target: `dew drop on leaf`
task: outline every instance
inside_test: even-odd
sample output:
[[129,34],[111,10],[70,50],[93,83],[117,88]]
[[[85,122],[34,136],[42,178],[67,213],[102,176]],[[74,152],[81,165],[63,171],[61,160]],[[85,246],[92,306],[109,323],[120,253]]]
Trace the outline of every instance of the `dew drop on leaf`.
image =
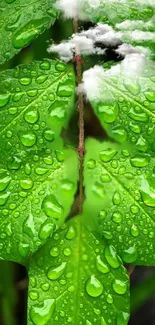
[[139,234],[139,230],[137,226],[133,224],[131,227],[130,231],[132,236],[135,237],[137,237]]
[[59,255],[59,251],[58,247],[54,246],[56,247],[52,247],[50,251],[50,255],[53,257],[57,257]]
[[1,92],[0,97],[0,108],[5,106],[9,101],[10,97],[10,94],[2,94]]
[[137,95],[140,93],[141,89],[140,85],[132,79],[125,79],[124,81],[124,85],[127,91],[129,91],[131,94],[132,95],[136,96]]
[[70,226],[67,231],[66,235],[65,236],[66,239],[71,240],[75,238],[76,234],[75,228],[72,226]]
[[105,257],[110,266],[114,268],[118,268],[121,264],[121,261],[117,255],[115,250],[114,250],[113,246],[109,245],[111,246],[106,246],[105,251]]
[[137,250],[135,246],[132,246],[122,252],[121,256],[124,262],[127,263],[132,263],[136,261],[137,257]]
[[152,177],[148,179],[148,180],[143,177],[142,176],[142,181],[140,189],[141,194],[142,198],[143,201],[145,205],[151,207],[155,207],[155,177],[152,176]]
[[28,132],[30,133],[21,133],[19,136],[22,143],[25,147],[29,147],[33,146],[36,142],[36,135],[32,132]]
[[86,285],[86,290],[89,295],[89,296],[94,297],[98,297],[102,294],[103,290],[103,287],[100,281],[93,275],[87,280]]
[[87,167],[90,169],[94,169],[96,165],[96,164],[95,160],[91,159],[87,162]]
[[22,179],[24,180],[20,180],[20,185],[22,189],[27,190],[31,189],[33,186],[33,181],[30,179]]
[[15,156],[14,157],[10,157],[8,160],[8,169],[13,170],[18,170],[20,168],[22,160]]
[[44,137],[47,141],[52,142],[54,139],[54,132],[50,129],[46,129],[43,134]]
[[113,285],[113,288],[116,293],[121,295],[126,293],[127,289],[127,281],[120,280],[118,279],[114,279],[113,282],[112,287]]
[[11,177],[9,176],[5,176],[7,177],[0,178],[0,192],[4,191],[7,187],[9,184],[11,180]]
[[53,233],[53,232],[55,229],[55,223],[54,223],[50,220],[46,220],[41,226],[39,232],[39,237],[41,240],[45,240],[50,237]]
[[155,102],[155,91],[149,91],[145,93],[145,95],[146,99],[147,99],[151,102]]
[[42,302],[43,303],[33,305],[30,310],[30,317],[33,323],[33,324],[38,325],[46,325],[51,318],[53,314],[55,307],[55,300],[53,299],[47,299]]
[[141,168],[147,166],[149,162],[150,158],[149,156],[143,156],[145,157],[139,156],[135,157],[134,157],[130,159],[131,164],[132,166]]
[[112,133],[114,137],[117,141],[121,142],[121,143],[126,141],[127,137],[127,132],[124,128],[120,127],[115,127],[112,131]]
[[109,304],[113,304],[113,298],[111,294],[108,294],[106,298],[107,303]]
[[26,122],[27,122],[31,124],[33,124],[37,122],[39,118],[39,115],[38,110],[34,109],[30,110],[26,112],[25,113],[24,117]]
[[117,191],[116,190],[113,196],[113,202],[115,205],[119,205],[121,201],[121,197],[119,192]]
[[50,280],[56,280],[61,277],[64,272],[66,268],[66,264],[67,264],[66,262],[62,262],[59,266],[55,267],[51,267],[48,271],[47,275]]
[[122,220],[122,214],[121,213],[116,211],[117,212],[114,212],[112,216],[112,220],[116,223],[120,223]]
[[33,238],[34,234],[34,224],[33,215],[30,213],[28,217],[26,219],[23,224],[23,232],[27,234],[30,238]]
[[42,208],[45,213],[47,216],[58,220],[59,219],[62,217],[63,213],[63,208],[58,202],[55,196],[51,194],[52,195],[47,195],[44,199],[42,203]]
[[110,148],[104,150],[100,153],[100,157],[103,162],[109,162],[117,153],[117,151]]
[[101,256],[99,256],[98,254],[97,259],[96,265],[98,270],[99,271],[104,274],[108,273],[110,270],[110,269],[105,262],[102,261]]
[[14,48],[18,49],[22,48],[26,46],[33,40],[41,33],[45,30],[46,26],[49,22],[49,19],[47,18],[44,18],[40,19],[32,20],[29,22],[19,30],[18,28],[17,32],[14,35],[12,42],[14,47]]
[[28,256],[30,249],[29,244],[25,244],[21,242],[20,242],[18,246],[18,251],[19,255],[23,258],[26,258]]
[[98,113],[101,119],[106,123],[113,123],[116,119],[118,115],[118,105],[116,101],[113,105],[108,105],[108,106],[104,104],[103,103],[98,106]]

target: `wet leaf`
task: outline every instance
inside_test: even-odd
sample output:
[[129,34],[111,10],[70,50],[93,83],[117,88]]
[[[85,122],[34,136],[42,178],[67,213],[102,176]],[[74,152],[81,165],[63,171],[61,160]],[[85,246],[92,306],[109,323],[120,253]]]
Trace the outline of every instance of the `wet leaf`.
[[129,315],[129,288],[128,277],[120,259],[116,254],[114,248],[107,245],[106,240],[104,243],[97,234],[93,233],[82,224],[83,220],[81,216],[67,223],[63,228],[54,233],[53,238],[48,241],[33,257],[29,266],[29,277],[30,281],[29,292],[29,309],[28,322],[30,325],[51,324],[85,324],[90,325],[94,323],[104,325],[109,324],[116,324],[126,325]]
[[155,265],[155,244],[154,240],[155,234],[155,216],[154,212],[155,202],[155,186],[154,163],[154,158],[145,153],[140,155],[133,151],[131,155],[128,151],[126,147],[122,148],[115,144],[109,142],[101,143],[92,139],[88,139],[86,147],[87,152],[85,160],[85,177],[84,182],[86,186],[86,200],[84,204],[84,212],[86,216],[86,220],[92,220],[91,227],[100,231],[104,238],[108,240],[109,244],[114,246],[118,254],[125,263],[132,263],[138,265]]
[[0,41],[1,45],[0,50],[0,64],[2,64],[7,60],[11,58],[16,54],[24,47],[28,45],[54,23],[57,16],[57,12],[54,6],[55,0],[46,0],[44,1],[40,0],[36,1],[22,0],[5,0],[0,2],[0,14],[1,18],[0,35]]

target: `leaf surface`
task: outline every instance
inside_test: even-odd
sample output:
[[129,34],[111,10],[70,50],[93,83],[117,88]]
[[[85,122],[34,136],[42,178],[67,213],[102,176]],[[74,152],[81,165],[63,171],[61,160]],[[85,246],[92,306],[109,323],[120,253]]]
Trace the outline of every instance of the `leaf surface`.
[[54,8],[55,0],[44,0],[46,1],[39,0],[35,1],[23,0],[5,0],[0,2],[0,15],[1,19],[0,32],[0,45],[1,43],[0,52],[0,64],[2,64],[7,60],[11,58],[21,50],[21,49],[29,44],[54,23],[57,15],[57,13],[55,6]]
[[155,186],[154,163],[154,158],[147,155],[137,155],[137,152],[129,153],[126,147],[122,148],[115,144],[109,142],[101,143],[93,139],[89,139],[86,144],[85,173],[84,183],[86,186],[86,200],[84,204],[84,210],[87,220],[92,220],[92,228],[98,229],[107,240],[115,247],[118,254],[125,263],[132,263],[138,265],[155,265],[155,243],[154,239],[155,235],[155,216],[154,212],[155,202]]
[[4,259],[22,263],[24,264],[26,259],[44,242],[50,237],[56,225],[62,224],[70,209],[76,189],[76,184],[78,177],[78,161],[76,152],[71,149],[64,149],[62,143],[60,136],[61,129],[67,122],[69,116],[73,108],[74,88],[74,76],[72,70],[59,62],[46,60],[41,62],[34,62],[27,66],[21,66],[14,70],[7,71],[1,74],[0,115],[0,135],[1,139],[0,146],[1,153],[0,160],[0,256]]
[[128,277],[120,259],[116,254],[114,248],[110,247],[97,236],[98,235],[89,231],[87,227],[82,225],[82,216],[77,219],[73,219],[61,229],[58,230],[53,236],[31,259],[28,269],[30,282],[29,291],[29,308],[28,325],[34,325],[45,324],[52,325],[56,324],[89,325],[96,323],[101,325],[116,324],[126,325],[129,315],[129,291]]
[[[153,153],[155,150],[154,136],[155,137],[155,65],[151,62],[145,65],[144,72],[141,77],[134,77],[120,74],[110,76],[110,72],[101,77],[99,81],[99,96],[95,100],[91,99],[91,103],[98,118],[110,137],[114,138],[116,141],[121,143],[126,142],[130,145],[134,146],[140,153]],[[88,93],[88,99],[93,93]]]

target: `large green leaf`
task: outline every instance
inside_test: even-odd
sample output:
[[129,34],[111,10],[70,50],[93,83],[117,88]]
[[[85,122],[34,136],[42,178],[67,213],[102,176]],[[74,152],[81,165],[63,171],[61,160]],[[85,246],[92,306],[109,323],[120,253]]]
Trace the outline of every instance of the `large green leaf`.
[[26,46],[32,41],[38,37],[38,35],[42,33],[53,24],[56,18],[57,14],[56,8],[54,6],[55,0],[39,0],[35,1],[25,0],[2,0],[0,3],[0,22],[1,20],[0,29],[0,45],[1,43],[0,52],[0,64],[11,58],[16,54],[24,47]]
[[62,142],[60,138],[61,127],[66,124],[69,116],[73,108],[74,88],[74,78],[73,71],[62,63],[46,60],[41,62],[34,62],[27,66],[21,66],[13,70],[1,73],[0,77],[1,81],[0,106],[0,148],[1,152],[0,161],[0,254],[1,258],[23,263],[51,234],[55,228],[55,224],[62,224],[70,209],[76,189],[76,184],[78,176],[78,161],[76,152],[70,149],[63,149]]
[[97,324],[104,325],[111,324],[126,325],[129,317],[129,293],[128,278],[122,263],[121,259],[117,256],[113,247],[108,245],[96,234],[89,231],[86,226],[82,226],[82,217],[78,217],[78,220],[74,219],[53,235],[53,238],[48,240],[46,244],[34,254],[28,266],[29,280],[29,302],[28,325],[46,325],[67,324],[76,325],[88,325]]
[[[140,77],[123,76],[123,74],[115,75],[106,74],[100,78],[99,84],[100,94],[95,100],[91,100],[91,103],[97,116],[108,133],[110,137],[114,138],[118,142],[122,143],[126,141],[131,145],[136,147],[138,151],[146,153],[146,152],[153,153],[155,150],[155,140],[154,142],[155,134],[155,65],[151,62],[146,64],[143,75]],[[88,97],[93,96],[91,92],[88,91]]]
[[144,154],[129,153],[126,146],[123,148],[117,145],[108,142],[102,143],[92,139],[88,139],[86,146],[85,171],[86,200],[84,204],[84,211],[87,220],[92,220],[92,227],[98,229],[107,240],[115,247],[117,252],[124,262],[145,265],[155,265],[155,216],[154,212],[155,202],[155,180],[154,167],[155,163],[154,158]]

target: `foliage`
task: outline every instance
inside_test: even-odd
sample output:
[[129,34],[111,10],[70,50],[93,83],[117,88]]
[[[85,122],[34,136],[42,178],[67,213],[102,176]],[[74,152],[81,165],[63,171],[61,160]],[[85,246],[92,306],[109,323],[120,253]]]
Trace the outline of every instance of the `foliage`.
[[[29,274],[28,325],[76,324],[87,325],[127,325],[129,317],[129,278],[123,263],[138,265],[155,265],[155,216],[154,212],[155,202],[154,138],[155,134],[155,115],[154,111],[155,95],[155,75],[153,62],[146,61],[145,74],[135,80],[120,75],[115,77],[106,76],[101,87],[103,93],[110,94],[112,101],[106,101],[103,96],[100,101],[91,100],[91,104],[97,117],[108,134],[109,138],[107,142],[94,139],[87,139],[83,178],[84,178],[85,198],[82,215],[75,216],[68,221],[75,194],[78,190],[78,177],[79,162],[76,148],[69,148],[62,138],[62,130],[67,129],[70,118],[75,110],[75,79],[74,70],[71,64],[65,64],[56,59],[52,60],[45,59],[37,61],[0,72],[0,225],[0,256],[2,260],[18,262],[25,265]],[[9,59],[53,24],[58,14],[55,5],[55,1],[49,0],[33,2],[21,0],[5,0],[0,5],[0,11],[2,16],[0,41],[2,45],[0,49],[0,64]],[[90,16],[91,21],[107,23],[114,27],[125,20],[134,20],[148,22],[153,18],[154,8],[133,0],[121,5],[114,1],[110,4],[103,1],[97,11],[93,11],[86,0],[84,12]],[[154,50],[150,41],[145,45]]]

